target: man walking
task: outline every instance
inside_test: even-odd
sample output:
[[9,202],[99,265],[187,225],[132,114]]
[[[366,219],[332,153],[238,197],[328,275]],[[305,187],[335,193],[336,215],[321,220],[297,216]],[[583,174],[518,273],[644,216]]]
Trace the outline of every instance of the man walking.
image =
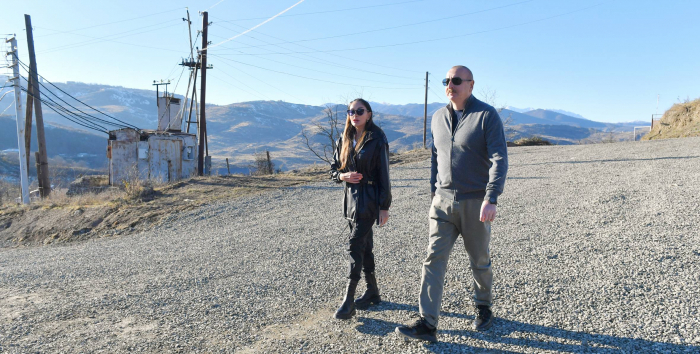
[[472,71],[464,66],[455,66],[449,70],[443,82],[449,103],[433,115],[431,126],[433,141],[431,164],[431,191],[433,196],[429,214],[429,241],[426,258],[423,263],[419,301],[420,319],[413,324],[395,328],[398,334],[408,338],[437,342],[436,334],[448,259],[457,238],[461,235],[470,260],[475,293],[474,300],[476,307],[474,329],[480,331],[486,330],[492,326],[492,274],[489,247],[491,223],[496,216],[497,198],[502,193],[507,173],[507,151],[503,125],[497,111],[491,106],[475,98],[472,94],[474,83]]

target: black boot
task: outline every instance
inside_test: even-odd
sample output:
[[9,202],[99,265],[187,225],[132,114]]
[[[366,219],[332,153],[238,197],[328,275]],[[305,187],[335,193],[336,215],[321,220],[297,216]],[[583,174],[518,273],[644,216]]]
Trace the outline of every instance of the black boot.
[[358,308],[363,309],[368,307],[371,305],[380,303],[381,301],[376,279],[374,272],[365,272],[365,279],[367,286],[367,288],[363,295],[355,300],[355,304]]
[[349,280],[347,287],[347,291],[343,302],[336,312],[334,317],[338,319],[349,319],[355,315],[355,306],[353,301],[358,281],[353,280]]
[[482,305],[478,305],[475,310],[476,314],[475,319],[473,323],[473,328],[478,331],[484,331],[488,329],[492,326],[493,320],[493,315],[490,306]]

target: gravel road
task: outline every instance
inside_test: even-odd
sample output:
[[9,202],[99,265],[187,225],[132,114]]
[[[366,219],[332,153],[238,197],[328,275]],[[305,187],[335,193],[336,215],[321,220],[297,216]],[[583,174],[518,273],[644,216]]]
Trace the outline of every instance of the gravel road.
[[98,239],[69,245],[0,250],[0,353],[45,352],[201,352],[408,353],[491,352],[514,353],[579,352],[601,353],[700,352],[700,148],[700,137],[672,140],[591,145],[511,148],[508,179],[493,228],[492,248],[495,283],[495,326],[484,334],[472,331],[471,278],[466,254],[459,240],[450,260],[437,345],[403,341],[394,334],[394,327],[415,320],[421,265],[427,243],[427,212],[429,204],[429,161],[391,167],[394,199],[389,224],[375,231],[377,275],[384,302],[346,322],[331,318],[342,297],[346,271],[340,186],[327,182],[289,188],[209,206],[181,215],[173,215],[167,227],[136,235]]

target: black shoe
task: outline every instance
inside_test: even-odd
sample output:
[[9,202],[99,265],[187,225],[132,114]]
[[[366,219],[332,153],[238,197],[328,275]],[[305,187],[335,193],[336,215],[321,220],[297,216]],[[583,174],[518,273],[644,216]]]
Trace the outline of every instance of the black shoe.
[[380,303],[381,299],[378,288],[376,278],[374,272],[365,272],[365,279],[367,286],[367,288],[363,295],[355,300],[355,305],[357,308],[364,309],[371,305]]
[[396,327],[395,332],[399,335],[409,339],[422,340],[427,341],[432,343],[436,343],[437,341],[436,333],[437,329],[428,324],[428,322],[422,317],[413,324],[409,326],[404,326]]
[[334,317],[338,319],[349,319],[353,317],[356,313],[355,308],[354,299],[356,287],[359,282],[351,280],[348,283],[345,297],[343,302],[335,313]]
[[488,330],[492,326],[493,322],[493,315],[491,310],[489,306],[483,305],[477,305],[476,308],[476,317],[473,323],[473,329],[479,331],[483,331]]

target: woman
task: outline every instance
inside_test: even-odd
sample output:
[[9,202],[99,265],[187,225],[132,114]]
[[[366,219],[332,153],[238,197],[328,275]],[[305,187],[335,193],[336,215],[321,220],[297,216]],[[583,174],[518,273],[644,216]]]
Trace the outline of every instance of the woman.
[[[374,272],[373,237],[372,227],[375,221],[381,226],[388,221],[391,198],[389,175],[388,142],[384,132],[372,122],[373,114],[369,103],[363,99],[357,98],[348,105],[346,124],[342,137],[338,139],[330,172],[331,179],[339,183],[344,181],[344,197],[343,204],[344,216],[348,221],[350,228],[349,242],[347,250],[350,262],[349,279],[344,301],[335,313],[335,319],[350,319],[355,313],[355,306],[363,308],[381,301]],[[361,277],[361,271],[364,271],[367,289],[362,296],[354,300],[356,287]]]

